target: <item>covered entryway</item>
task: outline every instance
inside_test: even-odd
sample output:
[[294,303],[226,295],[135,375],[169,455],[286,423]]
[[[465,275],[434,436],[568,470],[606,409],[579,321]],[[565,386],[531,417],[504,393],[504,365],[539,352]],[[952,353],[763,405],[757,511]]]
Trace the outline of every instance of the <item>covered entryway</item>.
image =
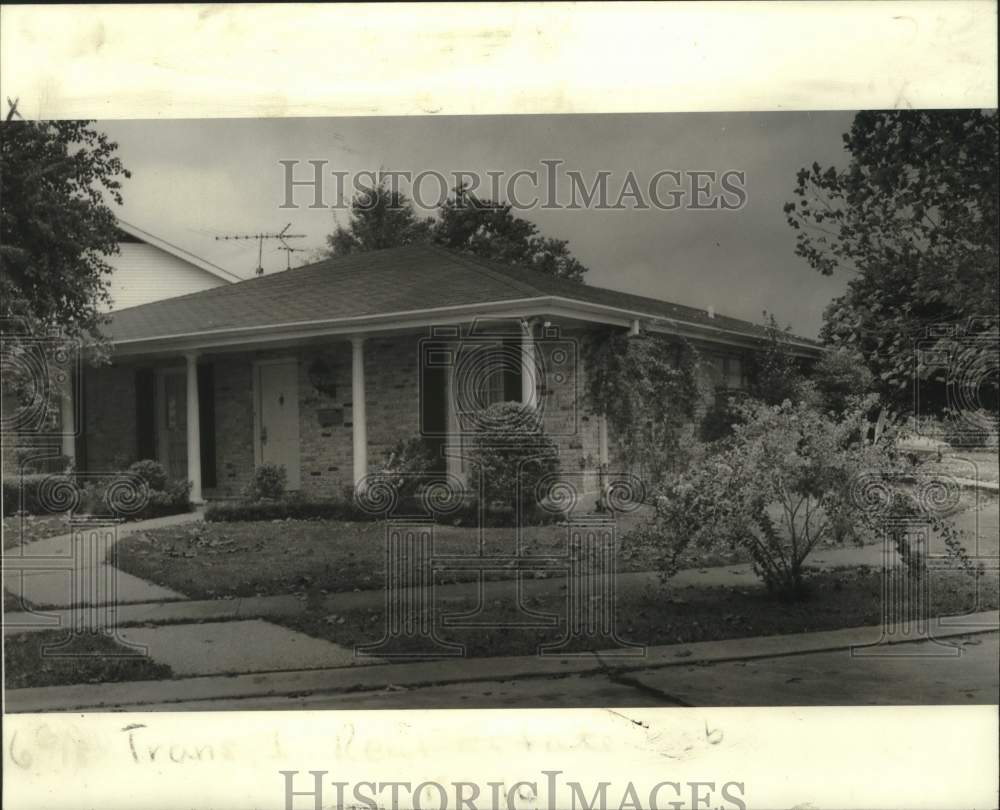
[[300,455],[298,362],[294,359],[259,361],[256,365],[256,437],[255,446],[258,463],[284,466],[287,474],[287,486],[289,490],[298,490],[301,484]]

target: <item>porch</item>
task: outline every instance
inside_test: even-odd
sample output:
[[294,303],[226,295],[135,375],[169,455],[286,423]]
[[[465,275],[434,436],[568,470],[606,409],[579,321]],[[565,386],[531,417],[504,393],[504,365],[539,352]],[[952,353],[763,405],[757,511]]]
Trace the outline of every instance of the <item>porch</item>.
[[542,318],[500,318],[422,328],[317,337],[276,345],[204,346],[179,352],[118,350],[111,366],[87,370],[77,387],[78,404],[67,399],[67,410],[82,419],[78,438],[63,448],[80,469],[120,469],[138,458],[154,458],[163,464],[171,478],[191,481],[193,501],[236,497],[261,463],[285,466],[289,490],[320,498],[337,497],[357,487],[398,441],[419,436],[436,449],[440,460],[438,471],[463,482],[467,474],[464,452],[476,413],[498,401],[516,400],[534,405],[558,445],[566,469],[592,472],[594,489],[599,465],[608,463],[606,431],[580,407],[582,367],[577,345],[581,325],[570,325],[568,336]]

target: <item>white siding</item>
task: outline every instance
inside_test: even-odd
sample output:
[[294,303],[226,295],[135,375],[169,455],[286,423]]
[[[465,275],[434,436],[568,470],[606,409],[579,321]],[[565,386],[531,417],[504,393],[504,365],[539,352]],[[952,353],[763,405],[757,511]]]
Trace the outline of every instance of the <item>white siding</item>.
[[108,262],[115,268],[111,278],[110,290],[113,300],[112,309],[120,309],[216,287],[227,282],[155,246],[143,243],[126,242],[120,245],[121,254],[110,258]]

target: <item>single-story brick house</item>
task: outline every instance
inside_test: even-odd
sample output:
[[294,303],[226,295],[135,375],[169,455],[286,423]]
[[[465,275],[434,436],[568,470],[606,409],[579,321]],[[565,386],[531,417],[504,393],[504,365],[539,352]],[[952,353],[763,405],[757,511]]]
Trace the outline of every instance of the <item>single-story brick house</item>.
[[[602,419],[588,412],[584,404],[579,339],[597,327],[655,331],[690,339],[710,361],[718,385],[736,389],[745,385],[745,356],[762,345],[763,328],[747,322],[664,301],[576,283],[421,244],[339,258],[114,312],[108,329],[114,348],[112,365],[86,370],[76,388],[77,439],[73,451],[78,469],[114,469],[138,458],[158,458],[174,477],[191,480],[194,500],[237,495],[259,463],[284,464],[290,488],[314,496],[335,496],[359,482],[397,440],[422,435],[441,445],[441,467],[461,480],[465,467],[461,449],[475,411],[497,400],[520,399],[540,408],[547,429],[559,446],[563,469],[592,475],[615,454]],[[793,350],[811,358],[820,352],[814,341],[792,338]]]

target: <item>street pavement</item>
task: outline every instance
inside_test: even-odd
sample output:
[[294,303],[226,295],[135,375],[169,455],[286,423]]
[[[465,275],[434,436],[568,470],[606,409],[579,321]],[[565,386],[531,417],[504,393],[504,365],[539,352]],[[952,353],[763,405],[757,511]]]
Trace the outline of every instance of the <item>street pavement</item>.
[[934,642],[899,645],[900,649],[884,657],[859,658],[847,650],[679,667],[669,667],[622,673],[604,671],[555,677],[453,683],[414,688],[393,687],[342,694],[318,694],[175,703],[158,707],[169,710],[418,709],[473,708],[542,708],[682,706],[963,705],[998,704],[1000,645],[1000,633],[951,639],[961,656],[940,658]]

